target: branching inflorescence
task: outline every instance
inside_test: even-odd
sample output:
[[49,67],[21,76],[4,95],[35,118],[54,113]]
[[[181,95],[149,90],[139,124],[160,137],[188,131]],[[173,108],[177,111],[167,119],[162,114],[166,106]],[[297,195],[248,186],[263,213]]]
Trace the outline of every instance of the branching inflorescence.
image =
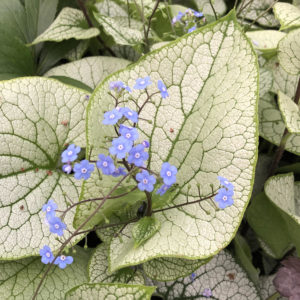
[[[154,210],[152,208],[152,192],[162,196],[170,190],[176,191],[179,187],[176,184],[177,167],[167,162],[163,162],[159,174],[149,168],[146,162],[149,158],[148,150],[150,145],[148,141],[139,142],[139,134],[137,126],[140,113],[150,101],[152,96],[160,93],[162,99],[166,99],[169,95],[167,88],[161,79],[157,81],[157,85],[158,91],[150,95],[146,88],[152,84],[151,77],[147,76],[146,77],[137,79],[133,89],[145,91],[147,98],[140,107],[136,102],[138,112],[126,107],[120,107],[121,102],[120,99],[123,93],[131,93],[132,89],[123,82],[119,81],[110,82],[108,94],[112,97],[115,102],[115,108],[104,113],[104,118],[102,122],[104,125],[113,126],[116,136],[108,137],[108,153],[99,153],[97,161],[86,159],[77,162],[81,148],[73,144],[69,145],[61,154],[62,170],[68,174],[74,173],[74,178],[78,180],[88,180],[96,168],[100,177],[102,175],[122,178],[117,184],[106,196],[97,198],[81,200],[80,202],[70,204],[64,212],[63,210],[60,218],[55,214],[62,211],[57,210],[57,205],[52,198],[44,205],[42,209],[46,214],[46,222],[49,226],[50,233],[56,234],[60,237],[64,235],[64,230],[68,230],[66,225],[63,220],[67,212],[71,209],[83,203],[101,201],[101,203],[93,213],[85,221],[83,225],[78,227],[81,229],[88,221],[100,208],[107,201],[125,196],[137,189],[144,192],[147,200],[146,206],[146,210],[133,219],[115,224],[108,224],[96,226],[89,230],[70,232],[71,236],[67,241],[78,234],[87,233],[94,230],[104,228],[123,225],[123,228],[129,224],[137,221],[144,216],[150,216],[156,213],[166,210],[173,209],[207,200],[213,201],[213,197],[218,206],[213,202],[216,209],[223,209],[233,204],[234,187],[226,178],[218,176],[220,183],[220,187],[216,193],[213,189],[211,194],[201,198],[200,191],[200,186],[198,186],[199,195],[199,199],[176,205]],[[60,255],[55,258],[49,246],[46,245],[40,250],[41,260],[44,264],[57,264],[61,269],[74,262],[71,256]],[[136,184],[130,191],[114,196],[111,195],[120,185],[125,183],[124,179],[128,177],[132,179]],[[59,255],[63,250],[61,248]]]

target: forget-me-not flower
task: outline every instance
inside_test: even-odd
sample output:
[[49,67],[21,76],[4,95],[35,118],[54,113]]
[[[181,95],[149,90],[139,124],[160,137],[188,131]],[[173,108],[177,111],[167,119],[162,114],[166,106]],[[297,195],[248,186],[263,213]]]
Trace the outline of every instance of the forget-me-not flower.
[[46,212],[46,218],[48,219],[52,217],[55,217],[56,213],[55,210],[57,209],[57,205],[54,201],[53,199],[49,199],[49,201],[45,204],[43,205],[42,210],[42,211]]
[[134,89],[139,89],[137,90],[144,89],[148,86],[152,84],[151,80],[149,76],[145,76],[147,77],[141,78],[136,79],[136,84],[134,85]]
[[72,264],[73,260],[73,257],[72,256],[68,256],[62,255],[58,257],[57,258],[54,263],[60,267],[62,269],[64,269],[68,264]]
[[125,117],[129,120],[130,120],[135,123],[139,122],[138,121],[138,116],[137,112],[134,111],[126,107],[122,107],[124,108],[120,108],[120,111],[124,117]]
[[232,190],[232,191],[234,190],[234,186],[233,185],[230,181],[223,177],[222,176],[218,176],[218,180],[220,181],[220,184],[228,190]]
[[72,166],[69,164],[64,164],[62,167],[63,172],[68,173],[66,174],[70,174],[72,170]]
[[228,190],[224,188],[220,188],[222,189],[219,189],[218,193],[215,197],[214,199],[218,204],[220,209],[223,209],[227,207],[232,205],[234,202],[232,197],[234,193],[233,190]]
[[105,113],[104,114],[104,120],[102,122],[103,124],[108,125],[113,125],[117,123],[122,117],[122,114],[121,109],[114,109]]
[[171,165],[167,162],[165,162],[162,164],[162,168],[160,174],[160,175],[163,179],[163,181],[165,184],[170,186],[176,182],[176,179],[177,169],[175,166]]
[[45,245],[41,250],[40,248],[40,252],[39,252],[41,256],[41,262],[45,264],[51,263],[54,258],[54,256],[49,246]]
[[138,187],[141,191],[145,191],[152,192],[154,187],[153,185],[155,184],[156,180],[154,176],[149,174],[149,172],[144,170],[142,172],[137,174],[136,177],[137,181],[139,181],[138,186]]
[[161,95],[163,99],[169,96],[167,89],[165,85],[162,81],[163,80],[158,80],[158,88],[160,91]]
[[111,157],[110,156],[106,156],[103,154],[99,154],[98,157],[99,157],[99,161],[96,162],[97,167],[101,169],[103,174],[107,175],[111,175],[115,170],[115,166],[113,161]]
[[47,219],[49,226],[50,232],[55,233],[60,236],[64,235],[63,234],[63,230],[67,229],[66,228],[66,224],[63,223],[60,218],[56,217],[52,217],[52,218]]
[[164,184],[156,191],[156,194],[159,194],[160,196],[164,195],[167,190],[172,186]]
[[125,170],[125,168],[121,167],[117,168],[111,175],[114,177],[125,176],[127,174]]
[[77,159],[78,155],[78,154],[81,150],[81,148],[80,147],[73,144],[70,144],[66,150],[62,152],[61,156],[62,160],[61,159],[62,163],[64,163],[71,162]]
[[195,26],[192,27],[188,29],[188,33],[190,33],[194,31],[194,29],[195,31],[197,27]]
[[133,142],[138,139],[139,135],[137,130],[136,128],[128,127],[122,124],[120,126],[119,133],[126,139]]
[[118,159],[120,159],[125,158],[126,154],[131,150],[132,146],[132,141],[128,141],[128,140],[121,136],[120,137],[115,139],[112,141],[112,145],[109,149],[109,151],[112,155],[116,155]]
[[115,90],[119,92],[123,89],[128,90],[126,91],[131,92],[131,90],[129,86],[126,86],[124,82],[120,81],[113,81],[111,82],[110,82],[109,86],[110,90]]
[[74,175],[75,179],[79,179],[78,180],[83,178],[84,180],[88,180],[86,179],[90,178],[91,174],[94,170],[94,165],[92,164],[90,164],[88,160],[83,160],[79,163],[76,163],[74,166],[74,170],[75,174]]
[[130,150],[128,158],[128,162],[140,167],[143,166],[144,162],[144,161],[148,159],[149,155],[148,153],[144,151],[145,149],[145,148],[142,144],[138,144],[138,145],[134,147]]

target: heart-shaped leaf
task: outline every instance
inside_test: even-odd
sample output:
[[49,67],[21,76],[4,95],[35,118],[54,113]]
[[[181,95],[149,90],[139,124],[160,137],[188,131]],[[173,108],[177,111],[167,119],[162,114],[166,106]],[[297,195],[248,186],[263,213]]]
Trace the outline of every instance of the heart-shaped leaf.
[[[211,6],[211,4],[209,0],[195,0],[195,2],[199,10],[200,11],[205,15],[214,15],[213,10]],[[224,15],[226,12],[227,8],[224,0],[216,0],[212,2],[214,9],[218,15]]]
[[279,2],[274,5],[274,13],[276,17],[279,21],[281,26],[279,30],[283,30],[300,27],[300,8],[299,8],[294,5],[287,3]]
[[48,41],[60,42],[61,41],[73,38],[78,40],[87,39],[97,36],[100,33],[98,28],[92,27],[94,28],[89,28],[89,27],[83,13],[80,10],[66,7],[60,13],[55,20],[46,31],[45,31],[34,40],[31,44],[37,44],[41,42]]
[[[143,121],[139,121],[140,141],[147,139],[150,143],[149,167],[155,172],[159,173],[162,164],[165,160],[178,167],[177,182],[180,188],[171,201],[176,205],[189,201],[198,200],[199,194],[197,183],[201,184],[201,195],[205,196],[211,193],[211,184],[218,186],[217,175],[224,176],[233,182],[235,187],[235,205],[224,210],[217,211],[209,200],[201,203],[154,214],[162,225],[160,230],[140,247],[134,249],[134,240],[130,237],[132,225],[128,225],[123,232],[127,235],[120,242],[118,238],[112,240],[110,248],[110,266],[112,271],[125,266],[140,263],[159,256],[199,259],[210,257],[228,244],[236,232],[251,193],[253,176],[256,159],[257,136],[256,127],[256,106],[258,76],[255,53],[236,22],[235,16],[232,12],[226,17],[211,25],[204,27],[149,54],[138,62],[106,79],[97,87],[92,97],[88,110],[88,151],[92,150],[92,157],[96,158],[98,153],[107,153],[104,144],[105,136],[114,134],[113,127],[102,124],[103,112],[114,108],[114,102],[107,94],[110,81],[120,80],[132,87],[138,77],[150,76],[153,82],[162,79],[168,88],[170,97],[162,100],[159,94],[152,97],[153,104],[146,105],[140,118],[153,120],[152,124]],[[134,90],[131,95],[140,106],[145,98],[145,92]],[[119,101],[125,101],[123,105],[136,109],[135,105],[126,95]],[[147,88],[150,94],[158,90],[154,84]]]
[[[0,132],[1,149],[0,162],[1,166],[0,183],[1,190],[0,203],[1,228],[0,233],[0,257],[4,259],[20,258],[31,255],[38,255],[40,249],[47,243],[54,251],[61,244],[55,240],[55,235],[50,233],[48,227],[45,223],[45,213],[41,211],[42,207],[50,198],[54,199],[60,210],[65,209],[69,198],[76,202],[79,196],[81,182],[74,179],[73,176],[64,174],[61,169],[60,156],[65,144],[72,142],[81,146],[85,145],[85,108],[87,103],[86,92],[63,84],[55,80],[41,77],[33,77],[0,82],[0,117],[1,121]],[[72,230],[72,222],[75,211],[71,211],[66,215],[65,222],[70,230]]]
[[286,37],[281,40],[278,46],[278,58],[280,63],[285,70],[289,73],[293,75],[298,75],[300,72],[300,29],[297,29],[292,31],[286,35]]
[[[157,286],[157,292],[167,300],[204,299],[208,298],[217,299],[260,300],[258,293],[253,283],[250,281],[245,272],[235,261],[233,257],[227,251],[222,251],[206,264],[202,266],[188,277],[182,278],[176,281],[162,282],[153,281],[153,284]],[[208,297],[209,294],[212,297]]]
[[88,86],[93,89],[106,77],[110,74],[126,67],[130,62],[130,61],[119,58],[102,56],[100,57],[89,57],[76,61],[58,66],[48,71],[44,76],[50,77],[53,76],[65,76],[80,81]]

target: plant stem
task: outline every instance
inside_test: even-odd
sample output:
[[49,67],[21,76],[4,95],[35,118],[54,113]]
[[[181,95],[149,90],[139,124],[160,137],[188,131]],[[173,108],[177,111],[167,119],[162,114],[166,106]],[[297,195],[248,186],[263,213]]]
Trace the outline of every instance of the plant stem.
[[212,0],[209,0],[211,8],[212,8],[215,18],[216,21],[217,19],[217,15],[214,7],[211,1]]
[[150,16],[148,21],[148,25],[147,30],[145,36],[145,41],[149,48],[149,42],[148,38],[151,25],[151,21],[158,7],[160,0],[156,0],[156,2],[152,12]]
[[151,216],[152,214],[152,200],[151,195],[150,193],[145,191],[145,192],[147,199],[147,205],[146,216]]
[[[91,28],[95,27],[92,22],[87,12],[86,6],[85,5],[84,0],[77,0],[79,6],[83,13],[90,28]],[[100,36],[99,34],[98,36],[96,36],[97,39],[100,43],[112,56],[116,57],[116,55],[113,50],[106,46],[105,42],[104,42]]]
[[77,228],[71,236],[67,239],[66,240],[60,248],[58,252],[46,270],[41,279],[38,286],[37,287],[33,296],[32,300],[35,300],[42,285],[46,277],[54,263],[57,257],[61,254],[63,250],[66,246],[79,231],[92,219],[101,208],[105,202],[110,196],[121,184],[132,172],[134,168],[124,176],[112,189],[103,199],[102,201],[89,217]]
[[[277,168],[280,161],[284,152],[286,143],[291,134],[291,133],[288,132],[287,128],[285,128],[280,144],[276,152],[271,165],[269,173],[269,177],[273,175],[275,172],[276,168]],[[300,95],[300,76],[298,82],[298,83],[295,95],[294,101],[298,106]]]

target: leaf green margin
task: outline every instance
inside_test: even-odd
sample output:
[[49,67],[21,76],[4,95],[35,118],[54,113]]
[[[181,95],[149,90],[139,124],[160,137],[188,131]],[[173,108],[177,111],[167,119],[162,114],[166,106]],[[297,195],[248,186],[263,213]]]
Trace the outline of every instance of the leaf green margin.
[[[146,106],[140,117],[154,120],[154,124],[140,121],[139,128],[141,133],[140,141],[148,139],[150,143],[149,167],[155,172],[159,172],[162,162],[167,160],[178,168],[177,181],[180,187],[177,196],[174,196],[173,203],[178,204],[186,201],[187,194],[190,201],[198,198],[197,182],[201,184],[201,195],[208,195],[211,191],[211,183],[218,187],[217,175],[225,176],[235,184],[235,205],[224,210],[216,211],[210,201],[188,206],[183,209],[175,209],[155,215],[161,223],[161,229],[143,245],[133,250],[133,240],[125,236],[121,244],[118,239],[113,239],[111,244],[110,261],[111,271],[130,265],[144,262],[150,259],[162,256],[192,259],[202,259],[212,256],[226,246],[234,236],[242,217],[251,193],[257,154],[257,125],[258,67],[255,53],[247,38],[242,34],[233,11],[228,16],[179,39],[145,56],[137,63],[109,77],[100,84],[93,93],[88,109],[87,132],[88,152],[92,149],[92,158],[101,152],[108,153],[102,146],[104,135],[113,135],[113,129],[109,126],[101,124],[104,111],[112,109],[115,103],[107,96],[109,81],[121,80],[132,87],[137,77],[151,76],[154,83],[160,78],[164,81],[171,97],[162,100],[159,95],[153,97],[154,105]],[[141,104],[143,97],[140,92],[135,90],[131,94]],[[128,225],[123,232],[130,237],[132,225]],[[135,110],[133,103],[127,101],[126,105]],[[149,93],[157,89],[153,84],[149,89]]]
[[284,30],[294,28],[300,27],[300,8],[291,4],[279,2],[274,5],[274,11],[275,17],[279,20],[280,24],[281,25],[280,30]]
[[155,287],[144,286],[140,285],[118,284],[103,284],[99,283],[97,284],[84,284],[76,287],[68,291],[65,296],[65,300],[86,299],[105,299],[134,300],[150,300],[152,295],[155,290]]

